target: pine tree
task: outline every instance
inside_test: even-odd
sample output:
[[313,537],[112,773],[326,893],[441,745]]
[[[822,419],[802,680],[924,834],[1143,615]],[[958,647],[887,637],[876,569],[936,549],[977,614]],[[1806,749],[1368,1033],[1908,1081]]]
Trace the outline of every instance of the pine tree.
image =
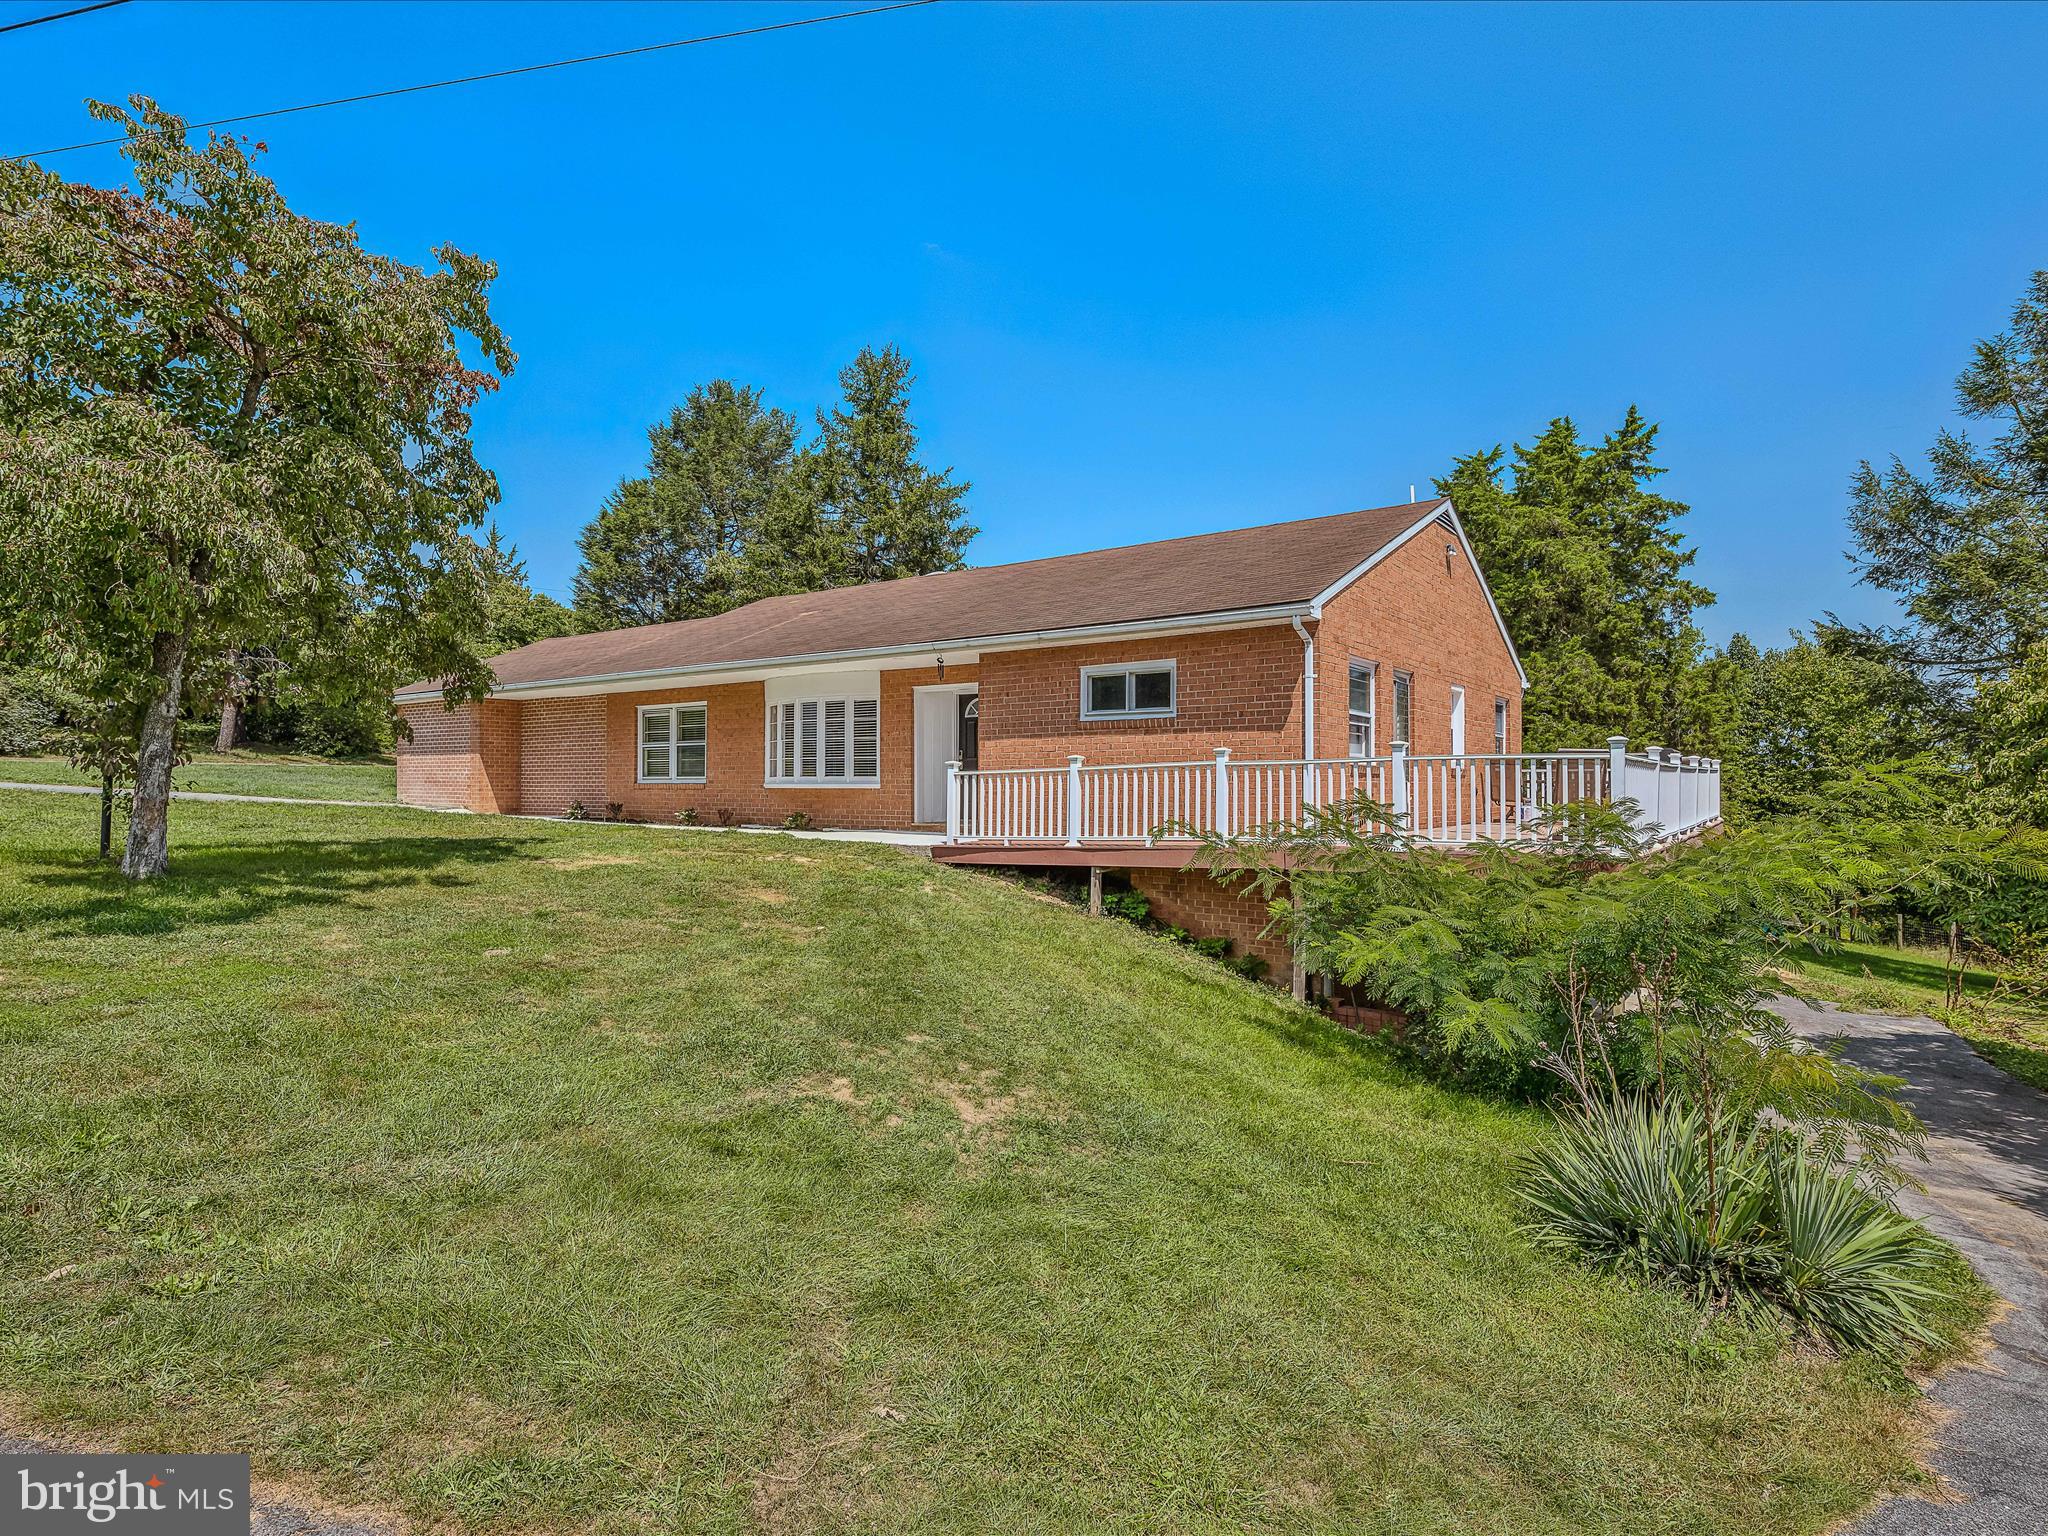
[[783,541],[804,587],[847,585],[960,568],[966,546],[979,530],[965,522],[964,501],[971,484],[952,480],[952,469],[933,471],[918,460],[919,437],[909,415],[909,390],[914,381],[907,358],[897,348],[865,349],[840,375],[842,403],[818,414],[818,438],[805,454],[803,502],[795,512],[816,518],[807,536]]

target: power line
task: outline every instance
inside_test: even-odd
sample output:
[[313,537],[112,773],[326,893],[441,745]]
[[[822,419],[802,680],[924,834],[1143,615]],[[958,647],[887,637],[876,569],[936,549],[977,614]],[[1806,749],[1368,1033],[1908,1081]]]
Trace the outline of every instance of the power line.
[[97,3],[84,5],[64,12],[50,14],[0,26],[0,34],[24,29],[130,3],[130,0],[97,0]]
[[[888,4],[730,31],[372,92],[188,124],[190,129],[202,129],[464,85],[709,43],[736,39],[935,4],[939,0],[898,0]],[[8,158],[22,160],[124,143],[129,136],[124,135],[17,154]],[[126,0],[101,0],[105,4],[122,3]]]

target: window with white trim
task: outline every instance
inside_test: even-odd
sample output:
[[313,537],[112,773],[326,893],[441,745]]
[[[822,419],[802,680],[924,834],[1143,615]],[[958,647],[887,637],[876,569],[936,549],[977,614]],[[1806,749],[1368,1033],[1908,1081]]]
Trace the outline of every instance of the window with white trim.
[[687,703],[674,705],[644,706],[638,710],[638,781],[644,783],[705,783],[708,767],[708,717],[705,703]]
[[766,752],[766,782],[770,785],[817,785],[876,788],[879,783],[879,702],[878,698],[834,697],[771,703],[768,709]]
[[1349,755],[1354,758],[1368,758],[1376,755],[1376,662],[1352,660],[1349,665]]
[[1177,667],[1173,660],[1094,666],[1081,668],[1081,716],[1082,720],[1173,717],[1177,710]]
[[1505,755],[1508,750],[1508,739],[1509,707],[1507,698],[1497,696],[1494,707],[1494,751],[1496,755]]
[[1412,754],[1414,745],[1411,734],[1412,720],[1412,677],[1408,672],[1396,671],[1393,676],[1393,740],[1404,745]]

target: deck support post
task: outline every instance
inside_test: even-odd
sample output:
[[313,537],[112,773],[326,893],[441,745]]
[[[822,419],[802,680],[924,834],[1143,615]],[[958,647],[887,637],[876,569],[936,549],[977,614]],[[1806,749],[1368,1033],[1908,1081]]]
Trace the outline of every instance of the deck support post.
[[1611,804],[1625,798],[1626,759],[1628,738],[1623,735],[1614,735],[1607,738],[1608,754],[1608,784],[1606,803]]
[[945,842],[949,845],[958,843],[960,834],[960,781],[961,761],[949,759],[946,766],[945,807]]
[[1408,745],[1405,741],[1391,742],[1390,772],[1390,807],[1397,829],[1405,829],[1410,811],[1410,797]]
[[1213,815],[1216,835],[1225,838],[1232,836],[1232,822],[1228,765],[1230,754],[1229,747],[1217,747],[1215,751],[1215,771]]
[[1099,866],[1091,866],[1089,870],[1089,885],[1088,908],[1089,915],[1097,917],[1104,915],[1103,891],[1103,868]]
[[1081,847],[1083,832],[1082,776],[1081,770],[1084,759],[1080,754],[1069,755],[1066,794],[1067,848]]

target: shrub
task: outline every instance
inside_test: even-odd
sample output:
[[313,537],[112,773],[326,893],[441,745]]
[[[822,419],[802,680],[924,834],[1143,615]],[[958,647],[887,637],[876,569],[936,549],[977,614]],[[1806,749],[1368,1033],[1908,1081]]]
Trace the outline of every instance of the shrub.
[[1927,1321],[1941,1299],[1930,1283],[1940,1251],[1925,1231],[1786,1133],[1709,1124],[1699,1110],[1629,1098],[1570,1111],[1553,1140],[1532,1156],[1521,1183],[1526,1232],[1538,1245],[1574,1253],[1601,1268],[1680,1287],[1705,1307],[1771,1310],[1839,1349],[1863,1348],[1888,1353],[1934,1337]]
[[576,799],[571,802],[565,813],[565,819],[576,821],[581,821],[589,818],[589,812],[580,799]]
[[812,818],[807,812],[800,810],[789,812],[783,820],[782,825],[785,829],[794,831],[809,830],[813,824]]
[[1221,961],[1229,954],[1231,946],[1229,938],[1212,936],[1189,939],[1189,947],[1209,959]]
[[1228,969],[1250,980],[1259,981],[1263,980],[1270,970],[1270,965],[1262,956],[1247,953],[1234,956],[1224,962]]
[[621,802],[608,802],[606,808],[606,819],[613,822],[618,822],[624,819],[623,814],[624,808]]
[[59,723],[58,710],[39,691],[17,678],[0,675],[0,755],[25,755],[40,752],[49,745]]
[[729,807],[721,807],[715,813],[718,824],[722,827],[729,828],[737,824],[737,813]]
[[1150,917],[1150,904],[1146,897],[1135,891],[1105,892],[1103,899],[1103,909],[1106,914],[1137,923],[1144,923]]
[[702,818],[698,810],[693,807],[686,807],[676,812],[676,820],[680,825],[694,827],[702,824]]

